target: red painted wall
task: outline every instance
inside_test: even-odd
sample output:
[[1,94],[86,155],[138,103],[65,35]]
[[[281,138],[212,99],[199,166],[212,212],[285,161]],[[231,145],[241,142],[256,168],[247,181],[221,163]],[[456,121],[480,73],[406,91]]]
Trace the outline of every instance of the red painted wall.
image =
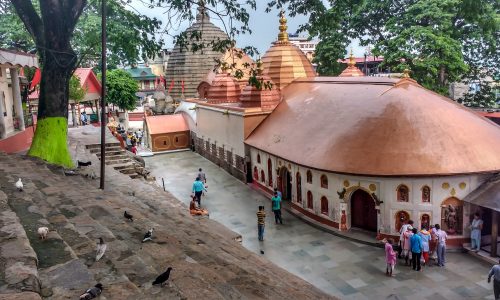
[[17,153],[27,151],[31,145],[34,133],[35,127],[27,127],[24,132],[20,132],[12,136],[2,140],[0,140],[0,151],[8,153]]

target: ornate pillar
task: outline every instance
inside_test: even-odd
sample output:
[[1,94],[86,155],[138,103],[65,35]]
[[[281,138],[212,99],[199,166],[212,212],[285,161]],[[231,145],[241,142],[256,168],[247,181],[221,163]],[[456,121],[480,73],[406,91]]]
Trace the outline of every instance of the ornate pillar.
[[10,68],[10,73],[12,84],[12,88],[15,112],[19,122],[19,128],[20,132],[25,130],[24,116],[24,112],[22,108],[22,102],[21,98],[20,87],[19,74],[17,68]]
[[495,257],[497,256],[497,252],[498,232],[498,220],[499,222],[498,216],[498,212],[494,210],[492,210],[491,223],[492,223],[491,234],[491,250],[490,255],[491,257]]
[[0,139],[4,139],[6,136],[5,118],[4,113],[5,115],[4,106],[4,101],[5,101],[3,92],[0,92]]

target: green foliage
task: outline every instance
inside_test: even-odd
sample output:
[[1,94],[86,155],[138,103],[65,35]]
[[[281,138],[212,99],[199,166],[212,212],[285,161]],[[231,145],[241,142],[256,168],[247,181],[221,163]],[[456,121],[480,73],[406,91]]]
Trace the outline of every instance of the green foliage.
[[81,87],[81,83],[79,78],[77,76],[73,75],[70,79],[69,86],[69,99],[78,102],[84,99],[86,93],[85,89]]
[[117,70],[111,70],[106,73],[106,101],[115,105],[124,110],[133,110],[136,106],[137,96],[135,95],[138,90],[137,82],[133,79],[129,73],[123,70],[115,69]]

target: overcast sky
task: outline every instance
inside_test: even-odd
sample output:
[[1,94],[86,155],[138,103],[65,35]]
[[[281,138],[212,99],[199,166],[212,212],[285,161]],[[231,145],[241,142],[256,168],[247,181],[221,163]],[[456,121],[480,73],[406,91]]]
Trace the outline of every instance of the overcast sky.
[[[259,0],[257,4],[257,10],[250,10],[250,18],[249,25],[253,34],[238,35],[236,39],[238,47],[242,48],[246,46],[255,46],[262,56],[270,46],[272,42],[276,40],[279,30],[279,19],[277,9],[267,14],[265,11],[265,4],[268,1]],[[164,13],[164,9],[160,8],[149,9],[142,4],[137,0],[132,1],[133,7],[143,14],[151,17],[155,17],[165,23],[167,21]],[[307,17],[302,15],[291,18],[287,15],[288,23],[288,33],[294,33],[301,24],[307,22]],[[362,56],[364,52],[364,48],[358,46],[357,40],[352,45],[355,56]],[[172,32],[172,34],[178,34],[190,26],[189,22],[185,21],[176,28],[176,32]],[[164,35],[165,48],[173,48],[173,38]],[[211,14],[211,21],[218,26],[223,28],[221,21]]]

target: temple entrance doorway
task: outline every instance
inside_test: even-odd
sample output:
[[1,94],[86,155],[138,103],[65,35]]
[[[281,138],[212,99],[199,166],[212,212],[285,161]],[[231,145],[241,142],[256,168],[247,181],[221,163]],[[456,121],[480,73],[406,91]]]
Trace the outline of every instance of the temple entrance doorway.
[[282,194],[282,200],[291,200],[292,190],[291,176],[290,173],[286,167],[282,167],[279,172],[279,176],[278,189]]
[[359,189],[352,194],[351,199],[351,227],[354,227],[371,231],[376,232],[377,230],[377,212],[375,208],[375,203],[371,195],[363,190]]

